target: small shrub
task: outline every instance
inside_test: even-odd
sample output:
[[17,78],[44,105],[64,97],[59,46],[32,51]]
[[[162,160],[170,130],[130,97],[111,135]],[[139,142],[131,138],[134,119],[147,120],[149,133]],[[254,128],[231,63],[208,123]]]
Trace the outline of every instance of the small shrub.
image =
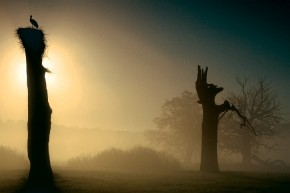
[[164,172],[180,170],[181,168],[180,164],[177,159],[165,152],[157,151],[151,148],[140,146],[136,146],[131,149],[125,150],[113,148],[103,151],[96,155],[82,155],[75,158],[70,159],[67,164],[69,166],[77,169],[104,170],[122,171],[141,172]]

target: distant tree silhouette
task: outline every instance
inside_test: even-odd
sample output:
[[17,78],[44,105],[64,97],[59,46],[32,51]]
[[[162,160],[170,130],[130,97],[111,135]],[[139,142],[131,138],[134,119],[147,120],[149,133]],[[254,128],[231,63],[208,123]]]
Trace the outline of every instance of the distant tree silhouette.
[[215,105],[215,96],[224,89],[216,85],[207,83],[207,76],[208,68],[202,69],[198,65],[198,71],[196,83],[196,88],[199,99],[198,103],[202,104],[203,113],[202,128],[202,142],[201,157],[201,161],[200,170],[202,171],[215,172],[219,172],[217,153],[217,142],[218,124],[220,119],[224,114],[219,117],[221,113],[224,113],[230,110],[235,111],[239,117],[243,119],[243,123],[242,125],[251,127],[252,128],[246,117],[240,114],[238,110],[226,100],[225,100],[223,104],[219,105]]
[[175,97],[169,100],[166,100],[161,107],[161,111],[160,115],[153,120],[157,127],[157,129],[151,130],[146,131],[146,137],[151,144],[157,147],[165,150],[177,156],[182,162],[186,166],[191,166],[194,153],[197,153],[200,148],[200,142],[199,138],[200,134],[201,114],[201,109],[196,102],[198,99],[197,95],[189,91],[186,90],[181,93],[181,96]]
[[49,186],[53,184],[53,176],[49,154],[49,140],[51,125],[51,115],[52,111],[49,105],[45,77],[46,69],[42,65],[42,59],[46,46],[45,36],[42,30],[40,30],[33,28],[18,28],[16,32],[25,51],[26,57],[27,84],[28,92],[28,156],[30,163],[30,169],[28,181],[29,186]]
[[242,114],[246,115],[250,123],[255,127],[258,137],[254,137],[249,130],[243,130],[235,129],[238,121],[238,117],[234,116],[224,119],[221,123],[221,139],[220,144],[222,148],[228,150],[228,152],[234,152],[241,153],[242,157],[242,162],[245,167],[249,167],[252,163],[252,159],[256,162],[261,162],[264,160],[259,160],[258,154],[259,148],[264,148],[271,151],[277,144],[272,144],[266,143],[263,139],[276,136],[278,135],[279,129],[278,128],[282,119],[281,109],[282,107],[279,101],[276,93],[269,82],[264,79],[258,79],[256,86],[249,86],[247,79],[241,79],[237,78],[237,82],[240,88],[240,92],[236,93],[230,93],[228,97],[231,102],[239,109]]

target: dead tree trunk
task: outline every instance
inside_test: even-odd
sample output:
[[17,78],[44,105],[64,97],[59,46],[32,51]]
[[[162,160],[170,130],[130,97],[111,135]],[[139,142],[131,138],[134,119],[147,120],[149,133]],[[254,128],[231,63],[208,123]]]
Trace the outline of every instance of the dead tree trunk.
[[242,142],[241,146],[242,146],[241,148],[242,162],[244,168],[250,168],[251,166],[252,153],[251,148],[251,141],[250,137],[251,137],[249,132],[247,131],[243,131],[242,134],[241,138]]
[[224,89],[221,87],[217,87],[216,85],[207,83],[207,76],[208,68],[202,69],[198,65],[198,74],[196,84],[196,88],[199,99],[198,103],[202,104],[203,111],[202,130],[202,141],[201,158],[200,171],[217,172],[219,171],[218,163],[217,150],[217,139],[219,116],[220,114],[234,107],[230,105],[228,101],[226,101],[220,105],[215,105],[215,96]]
[[49,138],[51,126],[51,115],[52,111],[49,105],[45,77],[46,69],[42,65],[42,59],[44,51],[46,47],[44,34],[42,30],[30,28],[18,28],[17,34],[25,50],[26,58],[27,83],[28,93],[28,142],[27,146],[28,150],[28,156],[30,163],[30,169],[28,182],[31,184],[44,185],[42,184],[48,185],[53,184],[53,177],[49,154]]
[[[244,127],[242,126],[248,127],[256,136],[256,133],[248,119],[240,113],[240,112],[235,106],[230,104],[226,99],[223,104],[219,105],[215,105],[215,96],[224,89],[216,85],[207,83],[207,76],[208,68],[202,69],[198,65],[198,72],[196,84],[196,88],[199,99],[198,103],[202,104],[203,111],[202,130],[202,138],[201,161],[200,170],[210,172],[218,172],[219,170],[218,164],[217,149],[217,140],[218,122],[226,112],[230,110],[236,112],[239,117],[243,120],[242,124],[239,126]],[[221,112],[223,114],[220,116]]]

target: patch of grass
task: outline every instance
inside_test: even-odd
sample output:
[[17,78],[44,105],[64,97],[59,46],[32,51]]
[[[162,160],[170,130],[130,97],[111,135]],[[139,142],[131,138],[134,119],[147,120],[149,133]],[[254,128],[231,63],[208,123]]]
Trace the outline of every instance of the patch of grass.
[[99,171],[70,171],[59,171],[60,176],[56,181],[63,193],[73,192],[84,193],[93,193],[97,192],[108,193],[174,193],[178,192],[187,193],[270,193],[274,192],[281,193],[290,193],[290,174],[282,174],[274,173],[270,174],[264,173],[250,173],[252,172],[242,173],[229,172],[218,174],[213,174],[198,172],[185,172],[150,174],[142,173],[123,173]]
[[[214,174],[199,172],[183,171],[172,173],[129,173],[102,171],[61,170],[56,170],[55,181],[60,193],[144,193],[175,193],[179,192],[186,193],[274,193],[290,193],[290,173],[273,173],[251,172],[223,172],[218,174]],[[28,175],[20,171],[0,171],[1,175],[0,180],[0,193],[12,193],[23,184],[24,178],[22,177]]]

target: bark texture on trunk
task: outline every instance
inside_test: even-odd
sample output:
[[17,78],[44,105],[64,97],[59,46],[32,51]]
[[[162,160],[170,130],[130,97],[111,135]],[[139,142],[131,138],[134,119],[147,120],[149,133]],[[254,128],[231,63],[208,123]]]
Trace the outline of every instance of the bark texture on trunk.
[[202,142],[201,161],[200,170],[203,171],[219,172],[218,162],[217,149],[217,140],[218,120],[218,113],[216,112],[215,111],[213,107],[204,107],[203,105],[203,109],[204,115],[203,113],[202,130]]

